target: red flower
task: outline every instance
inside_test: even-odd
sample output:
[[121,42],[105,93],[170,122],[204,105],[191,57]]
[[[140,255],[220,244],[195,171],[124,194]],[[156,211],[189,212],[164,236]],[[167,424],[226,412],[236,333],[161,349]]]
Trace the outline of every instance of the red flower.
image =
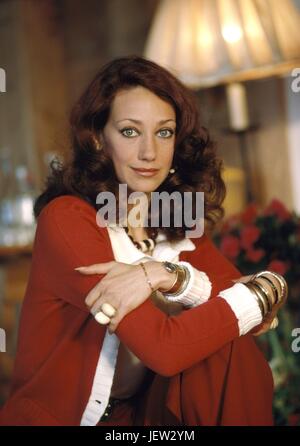
[[249,225],[242,229],[241,234],[241,247],[245,249],[246,250],[251,250],[253,246],[253,245],[258,239],[261,233],[261,232],[257,227],[253,225]]
[[255,203],[251,203],[241,214],[240,217],[242,222],[246,225],[250,225],[254,223],[256,218],[258,214],[257,207]]
[[263,257],[265,255],[265,251],[262,249],[251,249],[251,248],[247,251],[246,252],[246,259],[251,261],[255,263],[259,262]]
[[267,267],[267,269],[278,273],[279,274],[284,275],[288,269],[288,265],[284,262],[279,260],[272,260]]
[[238,238],[230,235],[226,236],[225,236],[221,242],[220,247],[221,252],[227,257],[231,259],[233,259],[237,257],[240,251],[240,243]]
[[290,218],[291,218],[291,214],[283,204],[282,202],[281,202],[277,199],[273,199],[269,205],[265,208],[264,215],[275,215],[277,216],[279,220],[284,221]]
[[300,416],[299,412],[297,415],[297,413],[293,413],[288,416],[288,425],[291,426],[299,426],[300,424]]
[[224,234],[231,231],[233,229],[237,227],[240,223],[240,218],[238,214],[236,214],[227,218],[222,225],[221,229],[221,233]]

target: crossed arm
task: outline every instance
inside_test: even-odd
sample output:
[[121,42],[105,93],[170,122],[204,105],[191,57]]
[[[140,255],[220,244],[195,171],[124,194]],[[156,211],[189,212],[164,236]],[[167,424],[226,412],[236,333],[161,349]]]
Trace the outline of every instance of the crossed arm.
[[[122,318],[116,329],[116,334],[147,366],[162,375],[169,376],[189,367],[205,358],[239,336],[237,318],[225,299],[216,298],[221,290],[232,286],[232,280],[240,278],[240,273],[222,256],[205,236],[201,247],[201,270],[207,271],[213,285],[210,301],[176,316],[169,317],[156,308],[149,298],[149,288],[140,266],[123,264],[114,261],[106,229],[99,230],[96,224],[94,210],[81,200],[73,197],[61,197],[52,202],[42,213],[39,218],[35,252],[44,253],[43,266],[52,279],[47,285],[50,293],[83,311],[91,318],[90,309],[85,302],[85,298],[109,287],[109,295],[105,294],[105,301],[115,302],[119,298]],[[100,273],[84,276],[74,269],[79,266],[92,264],[110,264],[110,273]],[[158,266],[154,262],[152,274],[156,287],[159,283],[157,271]],[[125,295],[129,299],[125,306]]]
[[[137,265],[129,265],[121,262],[111,261],[111,262],[96,264],[88,266],[76,268],[81,274],[89,275],[102,274],[106,276],[93,287],[86,297],[85,302],[94,316],[100,310],[103,303],[110,303],[116,310],[115,316],[111,318],[108,328],[110,333],[114,332],[123,318],[133,310],[142,304],[149,296],[149,286],[146,281],[142,269]],[[168,289],[172,284],[173,279],[163,268],[161,262],[155,261],[151,261],[146,264],[149,276],[155,290],[162,288]],[[252,332],[256,335],[264,333],[270,328],[271,322],[278,312],[279,304],[272,312],[266,321]],[[235,280],[236,283],[243,281],[248,278],[243,276]],[[268,292],[272,293],[271,285],[263,284],[268,288]]]

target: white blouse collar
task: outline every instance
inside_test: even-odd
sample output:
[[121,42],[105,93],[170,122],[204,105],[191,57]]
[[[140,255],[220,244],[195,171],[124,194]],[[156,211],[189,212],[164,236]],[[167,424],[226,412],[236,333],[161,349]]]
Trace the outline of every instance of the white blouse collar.
[[118,226],[113,226],[109,225],[107,227],[114,253],[118,252],[118,261],[131,264],[138,263],[141,259],[145,259],[161,261],[171,261],[183,251],[192,251],[196,249],[195,244],[190,239],[186,238],[177,242],[169,242],[164,234],[159,233],[156,239],[156,244],[153,251],[152,256],[146,254],[141,251],[132,243],[125,230],[124,227]]

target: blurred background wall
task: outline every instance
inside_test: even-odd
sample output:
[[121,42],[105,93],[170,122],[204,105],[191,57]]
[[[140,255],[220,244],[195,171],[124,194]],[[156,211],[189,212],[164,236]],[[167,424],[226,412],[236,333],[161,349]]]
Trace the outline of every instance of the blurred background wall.
[[[0,5],[1,35],[1,66],[5,67],[7,78],[7,92],[1,96],[0,111],[0,147],[8,147],[16,163],[27,163],[37,186],[41,188],[49,159],[55,152],[62,153],[66,147],[68,113],[72,105],[100,67],[111,58],[129,54],[142,54],[149,29],[158,1],[151,0],[88,0],[83,3],[78,0],[23,0],[2,0]],[[283,78],[274,78],[246,82],[250,116],[253,124],[259,125],[259,129],[249,136],[251,148],[251,167],[256,200],[265,205],[274,195],[284,201],[288,207],[299,205],[298,200],[292,188],[288,134],[288,86],[293,80],[287,76]],[[220,154],[228,165],[240,167],[240,158],[237,140],[234,135],[225,135],[224,130],[228,125],[228,113],[224,89],[217,87],[198,91],[198,97],[204,121],[218,141]],[[288,180],[282,185],[282,177]]]
[[[14,177],[17,167],[25,166],[27,170],[18,170],[17,177],[22,187],[37,195],[42,189],[50,160],[56,155],[63,156],[68,148],[68,118],[71,107],[89,82],[104,63],[116,57],[132,54],[142,55],[150,28],[159,0],[60,0],[0,0],[0,66],[6,72],[6,92],[0,93],[0,160],[2,164],[0,183],[0,197],[5,194],[4,164],[10,163],[7,176]],[[246,81],[250,122],[255,128],[248,133],[249,169],[247,175],[250,179],[254,201],[260,206],[265,206],[274,198],[281,200],[290,211],[300,212],[300,185],[299,181],[300,157],[300,92],[296,94],[291,91],[292,76],[290,72],[282,76]],[[6,329],[6,352],[0,353],[0,402],[6,398],[14,359],[19,313],[30,267],[31,247],[20,242],[18,247],[11,246],[0,248],[0,326]],[[218,152],[225,162],[225,173],[228,189],[226,205],[226,215],[243,210],[246,204],[245,195],[245,173],[242,168],[241,152],[237,135],[229,131],[229,117],[225,91],[222,85],[209,88],[198,89],[196,93],[203,121],[218,144]],[[293,1],[300,11],[300,0]]]

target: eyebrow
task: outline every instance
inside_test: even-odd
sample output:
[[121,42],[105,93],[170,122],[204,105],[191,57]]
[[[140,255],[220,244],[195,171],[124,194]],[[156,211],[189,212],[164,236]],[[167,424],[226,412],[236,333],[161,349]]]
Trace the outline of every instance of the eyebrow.
[[[126,118],[116,121],[118,123],[124,121],[131,121],[137,124],[142,124],[142,121],[136,119],[130,118]],[[172,119],[167,119],[159,121],[158,124],[164,124],[170,121],[171,121],[175,123],[177,122],[175,120],[171,118]]]

